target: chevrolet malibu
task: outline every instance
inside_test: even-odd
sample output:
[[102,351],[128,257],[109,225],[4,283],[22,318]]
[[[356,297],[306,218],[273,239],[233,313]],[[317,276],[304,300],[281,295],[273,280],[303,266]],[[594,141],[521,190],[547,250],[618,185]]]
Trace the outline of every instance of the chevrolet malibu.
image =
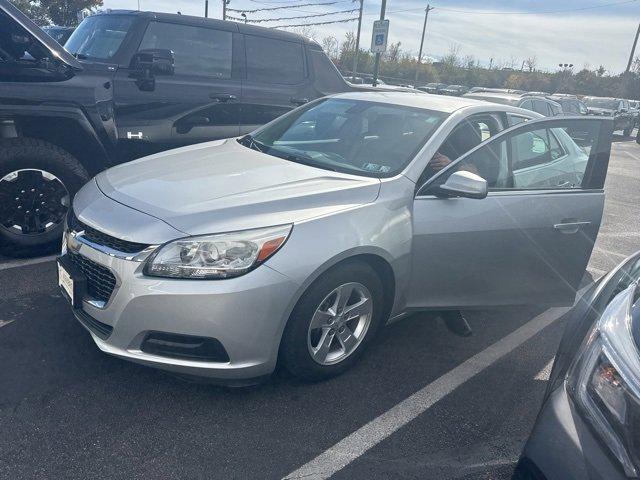
[[600,226],[604,199],[603,189],[613,133],[610,118],[573,118],[539,119],[535,112],[468,99],[379,92],[342,94],[314,101],[241,138],[204,143],[154,155],[103,172],[79,191],[68,216],[57,280],[75,315],[103,352],[186,376],[202,376],[238,385],[268,376],[279,363],[301,378],[316,381],[345,371],[359,359],[386,321],[419,311],[457,310],[521,304],[572,304]]

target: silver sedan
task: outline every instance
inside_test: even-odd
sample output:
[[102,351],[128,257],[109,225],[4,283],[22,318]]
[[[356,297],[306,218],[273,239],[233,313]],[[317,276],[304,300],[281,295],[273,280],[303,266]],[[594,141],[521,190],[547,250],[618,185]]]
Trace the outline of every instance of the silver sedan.
[[541,118],[531,111],[467,99],[403,93],[347,93],[314,101],[243,137],[200,144],[150,156],[100,173],[75,196],[58,265],[60,287],[102,352],[183,375],[203,376],[238,384],[269,375],[279,362],[302,379],[317,380],[335,375],[353,366],[386,321],[417,311],[463,309],[522,304],[571,304],[587,264],[601,221],[604,198],[603,188],[611,145],[611,122],[603,118]]

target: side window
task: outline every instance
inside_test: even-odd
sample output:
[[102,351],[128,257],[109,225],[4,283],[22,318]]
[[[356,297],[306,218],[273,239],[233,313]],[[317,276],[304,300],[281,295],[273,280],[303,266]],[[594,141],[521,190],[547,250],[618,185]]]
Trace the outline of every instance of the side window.
[[150,22],[138,50],[149,49],[168,49],[173,51],[175,58],[175,74],[198,75],[213,77],[220,79],[230,79],[232,68],[232,33],[213,29],[159,22]]
[[529,118],[518,115],[510,114],[508,116],[509,122],[509,126],[513,126],[530,120]]
[[[498,141],[491,142],[464,158],[450,169],[451,173],[455,171],[467,171],[478,174],[486,180],[490,190],[581,189],[589,160],[589,152],[596,145],[601,124],[594,122],[566,122],[562,127],[527,129],[521,128]],[[444,175],[435,182],[443,183],[449,175]]]
[[251,81],[276,84],[292,85],[301,83],[305,76],[303,46],[299,43],[248,35],[245,38],[247,65],[247,79]]
[[529,110],[533,110],[533,104],[532,100],[526,100],[521,103],[520,108],[521,108]]
[[439,148],[438,151],[427,165],[418,182],[418,186],[423,184],[441,170],[454,161],[504,129],[501,120],[499,120],[497,115],[485,114],[471,116],[456,126]]
[[539,100],[534,100],[533,103],[533,110],[536,112],[541,114],[545,116],[549,116],[550,114],[549,108],[547,103],[543,101]]

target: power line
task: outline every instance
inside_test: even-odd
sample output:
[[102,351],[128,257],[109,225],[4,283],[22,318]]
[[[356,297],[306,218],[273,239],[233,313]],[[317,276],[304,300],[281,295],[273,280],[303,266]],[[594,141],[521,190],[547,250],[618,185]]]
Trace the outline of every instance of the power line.
[[227,8],[227,11],[232,11],[238,13],[255,13],[265,11],[269,11],[285,9],[289,9],[301,7],[312,6],[320,6],[333,5],[340,2],[334,1],[329,2],[309,3],[304,4],[292,5],[264,8],[248,10]]
[[[483,10],[472,11],[453,9],[442,7],[436,7],[440,11],[444,11],[463,14],[482,15],[535,15],[546,14],[563,13],[581,11],[596,9],[612,6],[616,6],[638,2],[640,0],[623,0],[625,1],[612,2],[608,3],[568,9],[564,9],[540,11],[513,11],[509,12],[501,11],[481,11]],[[391,11],[387,13],[398,13],[424,11],[424,8],[411,8]],[[377,13],[373,12],[364,15],[377,15]]]
[[[298,19],[329,16],[346,13],[352,13],[360,10],[357,8],[353,9],[338,11],[323,13],[306,15],[287,17],[274,18],[260,19],[250,19],[246,21],[249,23],[258,23],[276,21],[281,21]],[[244,18],[241,19],[237,17],[228,16],[228,18],[238,21],[244,21]]]
[[358,20],[358,17],[355,17],[346,19],[322,22],[310,23],[299,24],[281,25],[273,26],[268,28],[282,28],[299,27],[312,26],[325,25],[339,23],[345,23]]

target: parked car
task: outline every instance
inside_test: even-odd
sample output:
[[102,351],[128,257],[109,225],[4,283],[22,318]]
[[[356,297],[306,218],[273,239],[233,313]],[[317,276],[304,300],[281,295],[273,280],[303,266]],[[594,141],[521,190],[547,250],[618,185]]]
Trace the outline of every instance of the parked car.
[[557,102],[545,97],[532,95],[525,93],[513,93],[486,91],[480,91],[478,92],[465,94],[464,97],[496,103],[514,106],[537,112],[544,116],[555,116],[563,114],[562,106]]
[[447,87],[447,85],[443,83],[428,83],[428,84],[421,86],[417,86],[416,89],[417,89],[424,92],[432,94],[440,94],[442,90],[443,89]]
[[547,98],[556,102],[560,104],[562,108],[562,112],[566,115],[588,115],[588,109],[584,103],[576,96],[563,94],[559,95],[554,94],[549,96]]
[[460,96],[468,92],[468,87],[461,85],[450,85],[445,88],[441,89],[440,93],[445,95],[454,96]]
[[75,27],[71,27],[59,26],[52,25],[50,26],[44,26],[43,30],[61,45],[64,45],[73,32]]
[[[315,100],[238,139],[219,140],[166,152],[111,168],[84,186],[74,199],[59,265],[59,282],[78,320],[89,330],[99,349],[121,358],[186,375],[204,376],[231,382],[248,382],[272,373],[278,361],[296,375],[311,381],[339,374],[356,363],[387,319],[417,311],[519,304],[571,304],[589,258],[600,225],[604,199],[603,188],[611,145],[611,120],[597,117],[545,119],[527,110],[461,98],[398,92],[347,93]],[[567,132],[578,128],[591,133],[589,145],[579,146]]]
[[629,103],[630,111],[633,115],[635,120],[635,126],[636,126],[640,127],[640,101],[629,100]]
[[592,286],[580,299],[567,317],[566,329],[556,357],[541,409],[514,476],[518,480],[540,479],[555,480],[610,480],[636,478],[640,475],[640,450],[637,445],[640,432],[640,287],[640,252],[638,252]]
[[350,85],[342,77],[318,44],[291,33],[237,23],[172,14],[114,10],[88,17],[76,29],[63,48],[6,0],[0,0],[0,196],[3,208],[0,212],[0,243],[9,253],[19,247],[24,251],[36,251],[45,246],[58,244],[70,198],[87,179],[109,166],[163,150],[210,140],[242,135],[310,100],[336,92],[370,90],[374,88]]
[[594,115],[612,117],[614,120],[614,127],[615,131],[622,131],[624,136],[631,136],[635,123],[634,115],[631,111],[628,100],[615,98],[603,97],[584,97],[583,100],[589,111],[589,114]]

